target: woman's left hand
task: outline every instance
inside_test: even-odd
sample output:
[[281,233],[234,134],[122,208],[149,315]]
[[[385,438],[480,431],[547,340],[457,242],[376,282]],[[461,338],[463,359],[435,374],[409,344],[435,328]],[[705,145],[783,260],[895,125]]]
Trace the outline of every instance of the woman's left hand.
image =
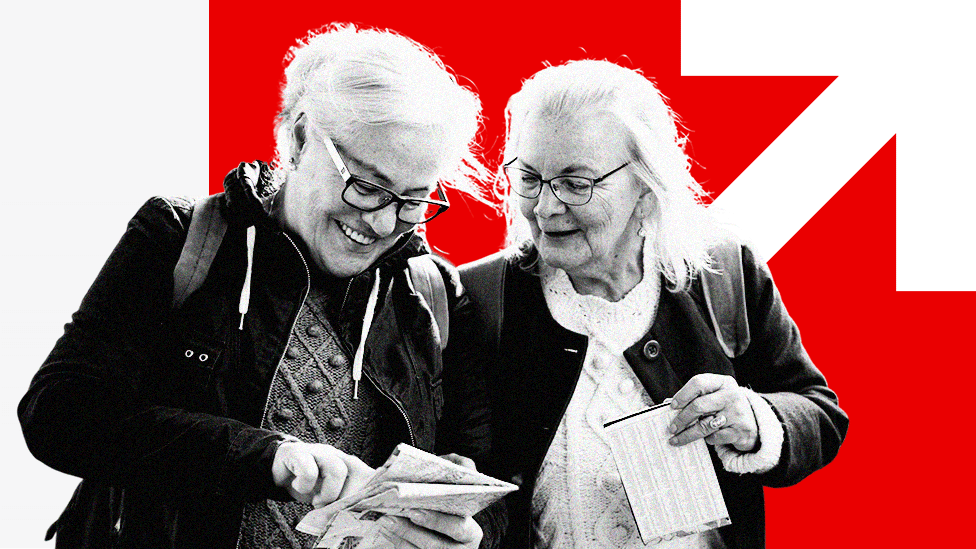
[[672,445],[680,446],[701,438],[711,445],[731,444],[740,452],[752,452],[758,443],[758,425],[745,388],[739,386],[732,376],[705,373],[694,376],[674,395],[670,407],[681,410],[669,426],[669,432],[673,435],[669,441]]

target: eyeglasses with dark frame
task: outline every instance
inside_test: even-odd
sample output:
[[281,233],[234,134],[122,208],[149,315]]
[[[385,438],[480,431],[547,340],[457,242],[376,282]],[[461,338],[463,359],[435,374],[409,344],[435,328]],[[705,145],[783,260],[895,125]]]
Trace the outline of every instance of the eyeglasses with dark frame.
[[342,194],[343,201],[350,206],[364,212],[372,212],[381,210],[392,203],[396,203],[396,216],[399,221],[411,224],[422,224],[427,223],[448,209],[450,204],[439,182],[436,189],[438,200],[402,196],[380,185],[351,174],[340,156],[336,147],[331,138],[323,136],[323,141],[329,154],[346,185]]
[[591,200],[594,186],[630,164],[628,161],[600,177],[594,178],[572,175],[561,175],[548,179],[542,179],[540,175],[512,165],[517,160],[517,156],[503,166],[504,172],[515,194],[521,197],[531,199],[539,197],[544,184],[549,184],[554,196],[566,205],[577,206],[585,205]]

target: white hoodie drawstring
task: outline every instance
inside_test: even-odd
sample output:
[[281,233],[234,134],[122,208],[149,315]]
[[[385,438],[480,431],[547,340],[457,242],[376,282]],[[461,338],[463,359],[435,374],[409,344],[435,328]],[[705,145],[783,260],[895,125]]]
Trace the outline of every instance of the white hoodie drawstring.
[[[353,362],[352,376],[354,384],[353,399],[358,401],[358,388],[362,373],[366,340],[373,320],[378,298],[380,283],[380,273],[378,268],[374,275],[374,281],[368,298],[359,345],[356,350]],[[249,226],[246,231],[247,255],[247,267],[239,304],[240,321],[239,330],[243,330],[244,318],[249,308],[253,267],[253,256],[256,230],[254,226]]]
[[380,273],[378,268],[374,275],[374,281],[368,298],[359,345],[354,356],[352,375],[354,386],[353,399],[358,401],[358,388],[359,382],[362,376],[362,371],[366,340],[372,323],[377,302],[380,283]]
[[256,228],[252,225],[246,229],[247,259],[247,265],[244,283],[242,289],[239,304],[240,321],[239,330],[243,330],[244,317],[248,310],[251,291],[251,282],[253,266],[253,256],[256,232]]

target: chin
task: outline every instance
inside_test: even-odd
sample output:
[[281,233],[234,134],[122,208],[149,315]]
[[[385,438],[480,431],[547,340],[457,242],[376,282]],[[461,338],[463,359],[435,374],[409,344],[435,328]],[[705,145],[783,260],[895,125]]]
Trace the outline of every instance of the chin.
[[563,253],[540,250],[540,257],[548,266],[564,270],[565,271],[570,271],[579,264],[579,261],[575,260]]
[[334,254],[328,261],[321,257],[316,263],[320,270],[327,274],[340,278],[345,278],[357,275],[364,271],[370,264],[366,262],[354,261],[335,261]]

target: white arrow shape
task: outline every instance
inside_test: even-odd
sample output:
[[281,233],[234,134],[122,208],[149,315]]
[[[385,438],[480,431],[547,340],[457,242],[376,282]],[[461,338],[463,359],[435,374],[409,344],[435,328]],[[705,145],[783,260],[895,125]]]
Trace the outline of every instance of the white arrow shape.
[[764,255],[771,258],[892,135],[898,134],[897,173],[897,290],[976,290],[976,218],[971,211],[976,201],[976,171],[967,164],[976,149],[976,73],[973,68],[976,34],[971,31],[973,20],[964,3],[944,2],[915,3],[821,0],[815,4],[774,2],[723,2],[698,0],[682,3],[682,75],[839,75],[829,88],[715,201],[724,216],[757,244]]
[[871,101],[877,93],[871,84],[855,77],[843,76],[838,78],[716,199],[711,206],[721,220],[733,226],[737,233],[753,242],[762,256],[771,257],[811,219],[819,210],[895,133],[883,102]]

